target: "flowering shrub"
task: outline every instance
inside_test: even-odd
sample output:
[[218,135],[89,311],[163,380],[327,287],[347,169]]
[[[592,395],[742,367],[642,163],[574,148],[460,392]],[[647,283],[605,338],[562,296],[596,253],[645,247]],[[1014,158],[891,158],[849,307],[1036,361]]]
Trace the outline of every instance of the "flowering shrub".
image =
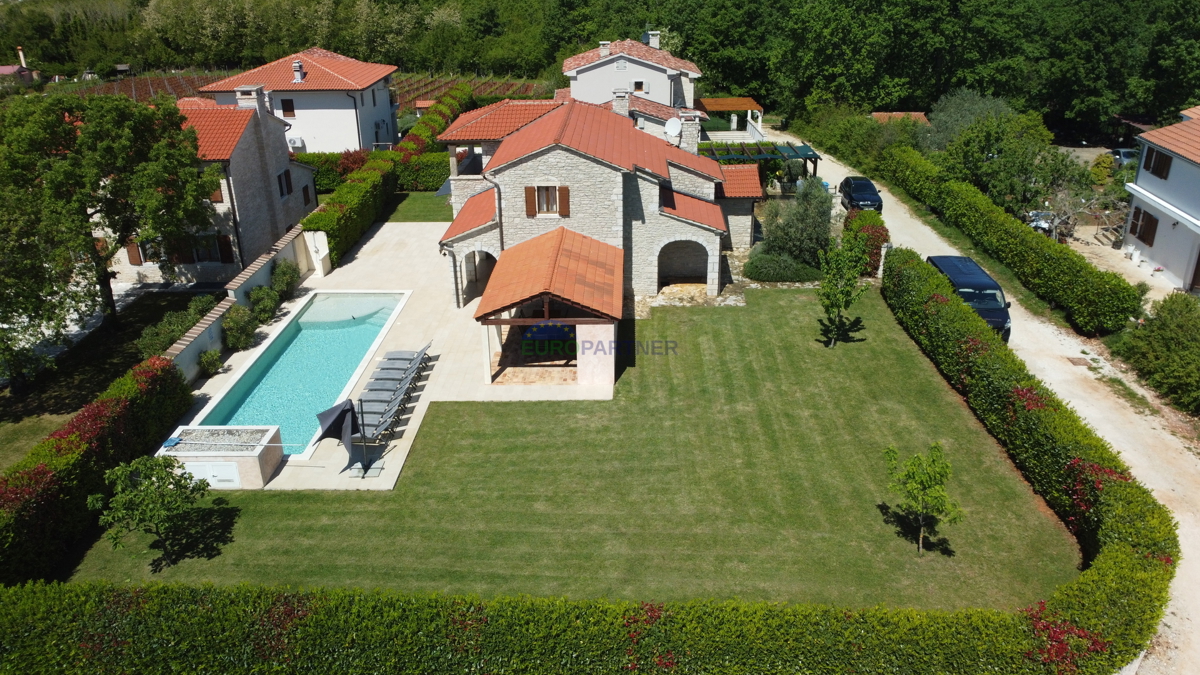
[[1030,619],[1031,626],[1036,636],[1045,643],[1036,650],[1026,653],[1029,657],[1054,667],[1054,672],[1059,675],[1070,675],[1079,672],[1080,660],[1090,653],[1099,653],[1108,651],[1109,643],[1096,635],[1077,626],[1047,610],[1045,601],[1039,601],[1035,607],[1030,607],[1022,610]]
[[361,169],[368,159],[369,151],[365,149],[355,149],[353,150],[346,150],[341,153],[337,166],[337,170],[343,179],[350,174]]

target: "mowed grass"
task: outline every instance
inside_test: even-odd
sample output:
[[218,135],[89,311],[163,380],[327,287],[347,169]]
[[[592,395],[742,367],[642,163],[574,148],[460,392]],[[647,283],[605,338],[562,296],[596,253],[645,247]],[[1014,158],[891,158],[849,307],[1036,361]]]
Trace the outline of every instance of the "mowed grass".
[[402,192],[397,195],[397,204],[391,215],[387,217],[386,222],[449,222],[453,220],[453,213],[446,196],[438,196],[432,192]]
[[[75,579],[390,587],[406,591],[673,600],[701,597],[930,608],[1025,607],[1077,575],[1078,550],[1063,526],[1048,513],[995,443],[896,323],[874,288],[855,309],[864,321],[863,341],[827,349],[818,342],[819,305],[812,290],[749,291],[747,308],[658,308],[635,328],[638,341],[677,340],[676,355],[640,357],[621,377],[611,402],[433,403],[394,492],[224,492],[242,510],[232,544],[213,561],[189,560],[159,575],[149,574],[147,537],[131,537],[127,549],[98,543],[76,571]],[[877,504],[891,503],[882,450],[894,442],[905,456],[941,441],[955,470],[948,489],[967,511],[962,524],[941,529],[955,555],[927,554],[923,557],[884,520]]]

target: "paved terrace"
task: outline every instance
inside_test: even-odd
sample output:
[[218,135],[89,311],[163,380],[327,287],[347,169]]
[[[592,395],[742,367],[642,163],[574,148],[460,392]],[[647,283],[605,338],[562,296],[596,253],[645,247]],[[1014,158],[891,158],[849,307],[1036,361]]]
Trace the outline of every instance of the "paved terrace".
[[[337,440],[323,439],[307,462],[289,458],[264,489],[377,490],[392,490],[431,401],[595,400],[611,398],[611,387],[540,384],[487,384],[482,328],[473,318],[478,298],[459,310],[455,308],[449,259],[439,254],[438,241],[448,223],[382,223],[375,226],[328,277],[307,277],[298,292],[300,297],[285,304],[276,321],[259,331],[268,335],[280,331],[300,303],[303,295],[315,290],[384,290],[411,291],[411,296],[383,340],[351,397],[357,398],[382,354],[395,350],[416,350],[432,340],[433,363],[420,389],[406,430],[398,433],[384,454],[384,469],[378,478],[354,478],[347,468],[347,453]],[[241,367],[253,356],[254,350],[228,355],[224,372],[197,385],[198,403],[181,424],[188,424],[207,402],[241,372]]]

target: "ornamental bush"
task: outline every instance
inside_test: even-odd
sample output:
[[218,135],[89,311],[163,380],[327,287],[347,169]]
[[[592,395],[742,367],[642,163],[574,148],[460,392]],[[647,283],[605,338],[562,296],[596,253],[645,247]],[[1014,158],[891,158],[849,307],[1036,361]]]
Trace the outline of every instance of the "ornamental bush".
[[1167,397],[1178,407],[1192,414],[1200,414],[1200,300],[1188,293],[1176,292],[1153,304],[1150,314],[1141,328],[1131,329],[1110,344],[1113,352],[1132,366],[1146,383]]
[[743,275],[752,280],[767,282],[810,282],[820,280],[821,276],[820,270],[796,261],[786,254],[764,253],[754,253],[743,266]]
[[142,358],[160,355],[168,349],[209,312],[215,307],[218,301],[214,295],[202,294],[195,297],[190,301],[186,310],[166,313],[158,323],[145,328],[136,343]]
[[103,478],[104,472],[120,463],[152,453],[193,403],[189,386],[171,360],[156,356],[144,361],[113,382],[102,394],[0,476],[0,583],[10,584],[55,576],[66,551],[77,544],[95,524],[98,516],[86,508],[89,494],[108,494]]
[[199,368],[204,377],[211,377],[219,373],[223,366],[221,349],[211,349],[202,352],[199,358]]
[[315,168],[314,181],[317,192],[324,194],[334,191],[343,181],[342,175],[338,170],[338,165],[341,160],[341,153],[334,153],[294,153],[295,160]]
[[863,239],[863,245],[867,256],[863,269],[863,275],[873,277],[877,275],[882,261],[882,248],[890,239],[890,234],[885,225],[881,215],[878,211],[851,209],[845,217],[843,233],[854,235],[860,235]]
[[[1154,634],[1164,608],[1179,549],[1174,519],[1146,488],[1133,479],[1116,453],[1062,401],[1027,370],[1024,364],[968,305],[960,300],[947,280],[910,249],[893,249],[884,262],[883,295],[899,321],[1005,449],[1033,487],[1078,537],[1087,567],[1078,579],[1058,589],[1045,605],[1056,616],[1103,639],[1106,649],[1083,658],[1078,672],[1110,673],[1134,658]],[[1043,644],[1047,656],[1056,651]]]
[[222,321],[223,341],[226,348],[237,351],[248,349],[253,345],[255,333],[258,323],[250,309],[240,304],[233,304],[225,313]]
[[962,230],[984,251],[1010,268],[1025,287],[1044,300],[1065,310],[1071,323],[1083,334],[1111,333],[1124,327],[1130,317],[1140,316],[1143,293],[1114,272],[1101,271],[1076,252],[1045,237],[1007,213],[976,188],[966,183],[947,181],[932,163],[910,148],[892,148],[885,152],[880,163],[880,172],[886,179],[938,212],[945,222]]
[[249,292],[249,298],[251,305],[251,311],[258,323],[263,324],[269,323],[273,319],[280,304],[280,296],[269,286],[256,286]]
[[332,263],[336,266],[341,257],[356,243],[375,221],[385,216],[384,210],[394,192],[394,181],[392,177],[395,164],[382,158],[372,158],[359,170],[346,176],[345,182],[319,207],[300,222],[304,230],[325,232],[328,238]]
[[299,266],[293,261],[286,259],[276,259],[271,275],[271,287],[278,295],[281,300],[287,300],[292,298],[300,280],[300,273]]

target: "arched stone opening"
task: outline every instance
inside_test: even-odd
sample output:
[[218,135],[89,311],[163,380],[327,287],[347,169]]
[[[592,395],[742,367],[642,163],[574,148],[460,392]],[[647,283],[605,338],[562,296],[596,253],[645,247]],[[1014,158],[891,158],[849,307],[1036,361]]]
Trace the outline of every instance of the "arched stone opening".
[[668,243],[660,249],[658,257],[658,291],[667,285],[682,284],[708,284],[710,280],[709,250],[700,242],[689,240],[681,240]]

